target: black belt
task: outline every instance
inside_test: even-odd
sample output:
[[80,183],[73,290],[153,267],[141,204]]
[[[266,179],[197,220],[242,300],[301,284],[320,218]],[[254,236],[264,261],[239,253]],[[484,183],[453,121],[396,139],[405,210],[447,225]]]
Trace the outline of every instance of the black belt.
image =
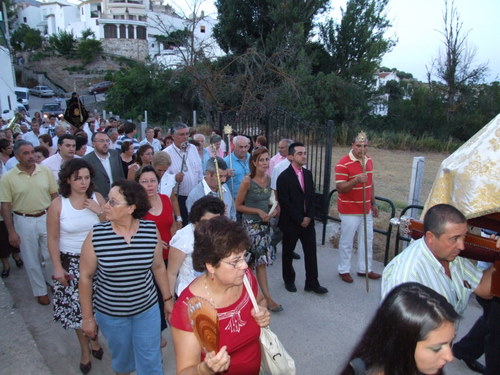
[[46,214],[47,213],[47,209],[44,210],[34,214],[20,213],[22,212],[13,211],[14,214],[25,217],[40,217]]

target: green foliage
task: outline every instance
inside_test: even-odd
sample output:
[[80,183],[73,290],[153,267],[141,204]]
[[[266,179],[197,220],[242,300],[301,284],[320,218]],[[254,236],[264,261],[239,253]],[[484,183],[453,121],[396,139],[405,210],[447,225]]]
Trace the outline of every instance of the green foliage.
[[77,51],[77,55],[84,65],[88,64],[95,60],[98,55],[103,51],[101,42],[99,40],[91,39],[85,39],[79,42]]
[[74,56],[76,48],[76,44],[77,42],[75,37],[72,32],[61,31],[57,34],[51,35],[49,39],[49,43],[51,47],[61,55],[63,56],[70,57]]
[[189,96],[189,79],[185,74],[153,65],[148,65],[137,63],[128,69],[124,69],[114,74],[112,79],[116,84],[108,91],[106,109],[127,118],[136,119],[142,118],[146,109],[148,113],[148,118],[151,122],[164,123],[175,120],[180,116],[185,119],[189,119],[192,113],[193,105]]
[[91,30],[93,29],[88,28],[82,31],[82,39],[84,40],[93,38],[92,39],[96,38],[95,37],[95,33]]
[[34,50],[38,49],[42,47],[43,38],[39,30],[30,28],[27,24],[21,24],[21,26],[12,33],[11,42],[13,48],[17,51],[21,51]]
[[29,56],[29,61],[33,62],[38,61],[40,61],[46,58],[53,56],[53,53],[45,51],[37,51]]
[[270,0],[266,1],[258,0],[217,0],[215,4],[218,11],[218,22],[214,28],[214,36],[223,50],[237,55],[245,53],[249,48],[255,48],[264,52],[269,56],[277,50],[304,44],[312,29],[314,17],[326,9],[329,2],[325,0]]
[[163,44],[165,48],[172,46],[180,47],[181,46],[185,46],[188,44],[188,40],[192,33],[186,28],[182,29],[175,30],[171,32],[166,35],[157,35],[156,37],[157,41]]
[[389,0],[349,0],[343,13],[341,21],[337,24],[332,18],[320,26],[320,33],[326,50],[331,56],[330,62],[332,71],[344,79],[368,85],[373,81],[373,76],[380,64],[383,55],[391,50],[395,42],[383,36],[391,25],[385,16],[385,9]]

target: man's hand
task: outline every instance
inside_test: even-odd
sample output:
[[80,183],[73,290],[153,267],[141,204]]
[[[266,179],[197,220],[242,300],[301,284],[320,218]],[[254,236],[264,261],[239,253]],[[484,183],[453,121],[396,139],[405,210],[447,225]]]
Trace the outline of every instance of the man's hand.
[[307,217],[304,217],[303,220],[300,225],[305,228],[307,228],[311,222],[311,218]]
[[9,235],[8,237],[9,243],[12,247],[16,248],[20,248],[20,238],[16,231],[12,231]]
[[372,215],[375,219],[376,218],[379,216],[379,212],[378,207],[377,205],[372,205]]
[[357,175],[355,179],[357,182],[356,184],[362,183],[366,183],[368,179],[368,175],[365,173],[364,173]]
[[175,175],[175,181],[178,183],[182,182],[184,177],[184,173],[182,172],[180,172]]

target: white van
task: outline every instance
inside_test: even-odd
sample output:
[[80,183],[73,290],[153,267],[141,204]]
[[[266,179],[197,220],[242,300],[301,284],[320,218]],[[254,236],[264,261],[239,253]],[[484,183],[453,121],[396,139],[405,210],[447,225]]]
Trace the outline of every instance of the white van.
[[28,88],[20,87],[15,87],[15,93],[17,97],[18,101],[21,100],[20,103],[21,103],[25,106],[28,111],[29,109],[29,90]]

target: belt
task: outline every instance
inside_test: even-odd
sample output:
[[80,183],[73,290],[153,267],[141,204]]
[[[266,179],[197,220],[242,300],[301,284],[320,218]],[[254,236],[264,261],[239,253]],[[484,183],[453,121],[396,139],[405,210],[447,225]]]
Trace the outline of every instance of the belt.
[[46,209],[34,214],[30,214],[22,213],[15,211],[13,211],[14,214],[25,217],[40,217],[46,214],[47,213],[47,209]]

